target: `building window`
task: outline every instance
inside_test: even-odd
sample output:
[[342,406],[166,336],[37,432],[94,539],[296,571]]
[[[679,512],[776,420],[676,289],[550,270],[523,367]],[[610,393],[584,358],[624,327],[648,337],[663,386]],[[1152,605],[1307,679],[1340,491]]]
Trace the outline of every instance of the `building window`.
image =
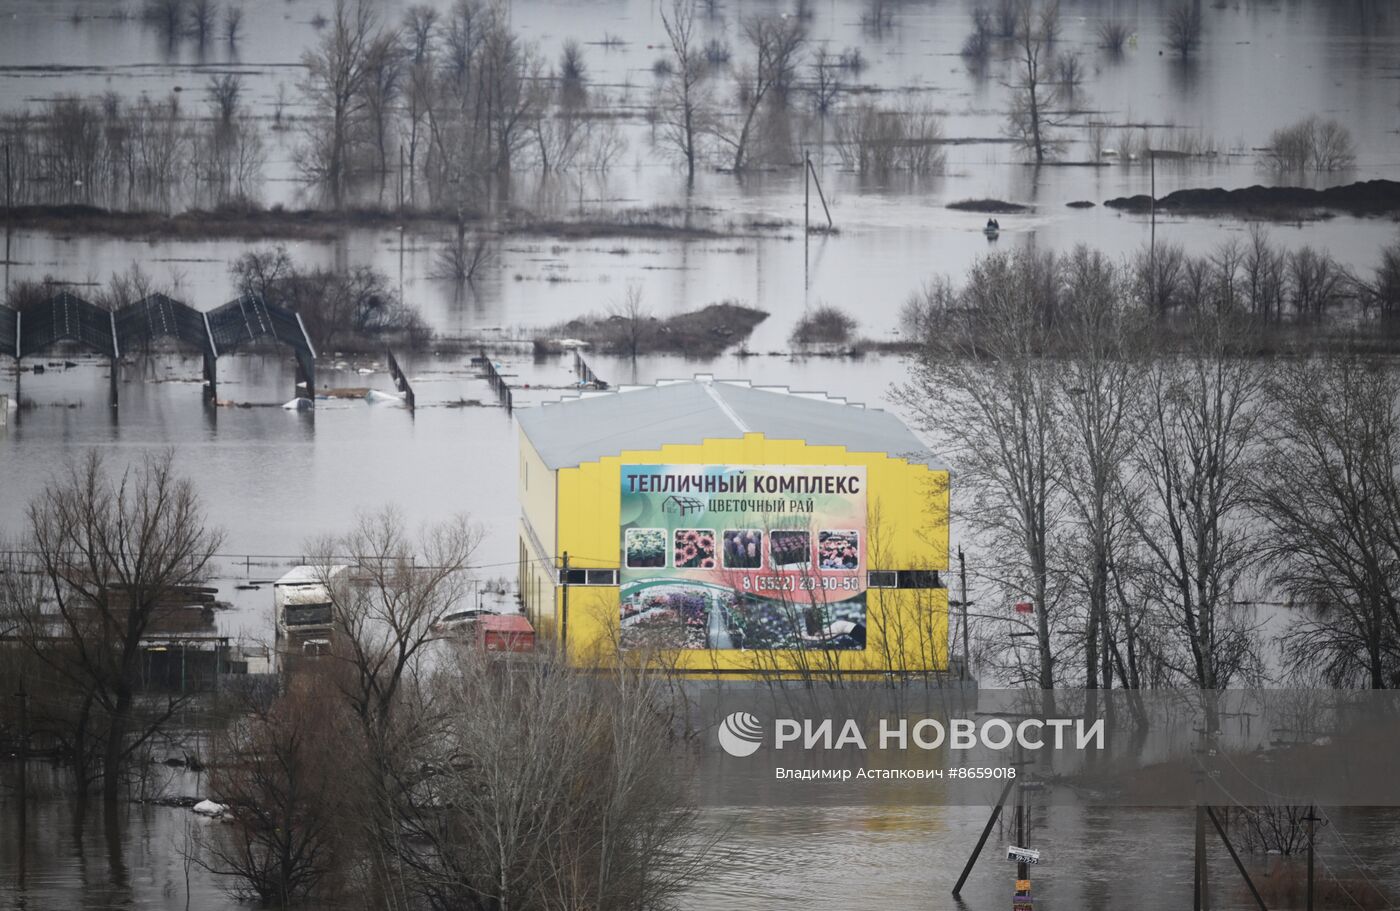
[[944,587],[939,574],[936,570],[871,570],[868,576],[868,587],[873,588],[904,589],[940,589]]
[[899,570],[898,575],[898,589],[938,589],[943,587],[938,571],[932,570]]
[[558,581],[560,585],[590,586],[618,586],[618,571],[614,569],[599,570],[595,569],[570,569],[566,571],[561,569],[558,573]]
[[887,570],[881,571],[870,571],[868,584],[870,588],[896,588],[898,575],[897,571]]

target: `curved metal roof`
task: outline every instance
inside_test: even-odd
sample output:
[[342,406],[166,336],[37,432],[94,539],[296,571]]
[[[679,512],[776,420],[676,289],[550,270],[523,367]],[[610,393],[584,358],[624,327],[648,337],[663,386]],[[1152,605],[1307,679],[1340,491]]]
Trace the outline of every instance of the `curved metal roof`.
[[118,310],[108,311],[65,290],[21,312],[0,305],[0,353],[18,358],[41,352],[62,341],[72,341],[114,359],[126,352],[140,350],[159,338],[175,338],[214,358],[249,342],[271,339],[293,348],[300,359],[315,360],[316,352],[296,311],[268,303],[259,295],[245,295],[204,313],[163,294],[153,294]]
[[939,469],[947,467],[899,418],[887,412],[818,393],[790,391],[787,387],[755,386],[745,380],[717,380],[704,374],[688,380],[663,381],[653,386],[621,386],[612,391],[589,393],[516,412],[521,428],[550,469],[575,466],[628,450],[656,450],[667,444],[696,444],[708,439],[742,438],[746,433],[760,433],[770,439],[794,439],[813,445],[838,445],[855,452],[880,452]]

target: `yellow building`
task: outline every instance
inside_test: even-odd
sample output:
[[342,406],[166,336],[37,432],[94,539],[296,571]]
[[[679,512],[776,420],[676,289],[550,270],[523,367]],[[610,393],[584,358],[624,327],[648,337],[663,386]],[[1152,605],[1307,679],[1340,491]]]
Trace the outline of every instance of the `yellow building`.
[[625,649],[700,676],[816,673],[871,674],[940,672],[948,667],[947,593],[941,577],[948,567],[948,471],[896,416],[829,396],[699,377],[588,394],[516,413],[520,427],[519,497],[521,502],[519,580],[522,603],[545,645],[551,641],[577,663],[607,662]]

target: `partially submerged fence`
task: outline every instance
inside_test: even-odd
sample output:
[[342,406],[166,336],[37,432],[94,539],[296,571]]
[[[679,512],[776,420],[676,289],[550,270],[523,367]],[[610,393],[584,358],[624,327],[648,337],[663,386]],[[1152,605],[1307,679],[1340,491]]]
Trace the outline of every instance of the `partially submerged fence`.
[[494,362],[488,355],[484,346],[481,350],[476,362],[481,366],[483,374],[497,394],[503,406],[509,414],[513,410],[512,394],[509,385],[498,370]]
[[405,403],[411,412],[416,406],[414,391],[391,350],[386,347],[385,352],[389,371],[398,391],[403,394]]
[[593,386],[599,389],[609,389],[608,383],[600,378],[596,374],[586,362],[577,348],[573,350],[575,372],[582,383]]

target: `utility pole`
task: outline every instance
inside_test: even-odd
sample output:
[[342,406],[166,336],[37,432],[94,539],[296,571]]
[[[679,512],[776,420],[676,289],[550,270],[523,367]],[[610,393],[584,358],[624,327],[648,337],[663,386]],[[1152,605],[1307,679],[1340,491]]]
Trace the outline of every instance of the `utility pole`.
[[1156,286],[1155,253],[1155,155],[1152,150],[1150,133],[1147,133],[1146,153],[1149,159],[1150,175],[1150,239],[1149,252],[1150,290],[1152,305],[1156,307]]
[[[1027,848],[1026,829],[1027,824],[1026,815],[1026,804],[1025,791],[1022,782],[1018,781],[1016,788],[1016,846],[1022,848]],[[1023,860],[1018,860],[1017,865],[1017,881],[1025,881],[1028,877],[1028,864]]]
[[19,747],[18,757],[19,761],[18,800],[19,807],[18,830],[18,878],[21,886],[24,882],[26,867],[27,841],[27,766],[29,746],[29,726],[28,703],[29,697],[25,687],[23,677],[21,677],[19,692],[15,695],[18,701]]
[[809,152],[804,152],[804,291],[810,290],[810,186],[811,176],[810,171],[811,165]]
[[567,631],[569,600],[569,589],[570,559],[569,554],[566,550],[562,555],[562,572],[561,581],[562,595],[559,642],[562,656],[567,659]]
[[[10,143],[6,142],[4,147],[5,153],[6,222],[5,227],[5,282],[4,293],[8,300],[10,286],[11,236],[13,225],[13,200]],[[18,396],[15,402],[18,406]]]
[[1206,825],[1208,808],[1204,803],[1205,787],[1208,770],[1204,760],[1209,754],[1209,719],[1213,716],[1208,713],[1201,721],[1202,726],[1199,730],[1198,764],[1202,767],[1196,770],[1196,803],[1193,904],[1193,911],[1209,911],[1210,904],[1206,847]]
[[970,675],[970,635],[968,626],[969,620],[969,607],[967,597],[967,583],[965,557],[963,549],[959,543],[958,552],[960,587],[962,651],[963,664],[961,674],[961,679],[966,680]]
[[804,171],[804,234],[810,234],[810,186],[811,176],[808,170],[811,166],[810,154],[809,152],[804,155],[805,166]]
[[1314,805],[1309,805],[1308,814],[1306,818],[1308,843],[1307,848],[1307,874],[1306,897],[1306,911],[1314,911],[1314,825],[1318,818],[1315,813]]

